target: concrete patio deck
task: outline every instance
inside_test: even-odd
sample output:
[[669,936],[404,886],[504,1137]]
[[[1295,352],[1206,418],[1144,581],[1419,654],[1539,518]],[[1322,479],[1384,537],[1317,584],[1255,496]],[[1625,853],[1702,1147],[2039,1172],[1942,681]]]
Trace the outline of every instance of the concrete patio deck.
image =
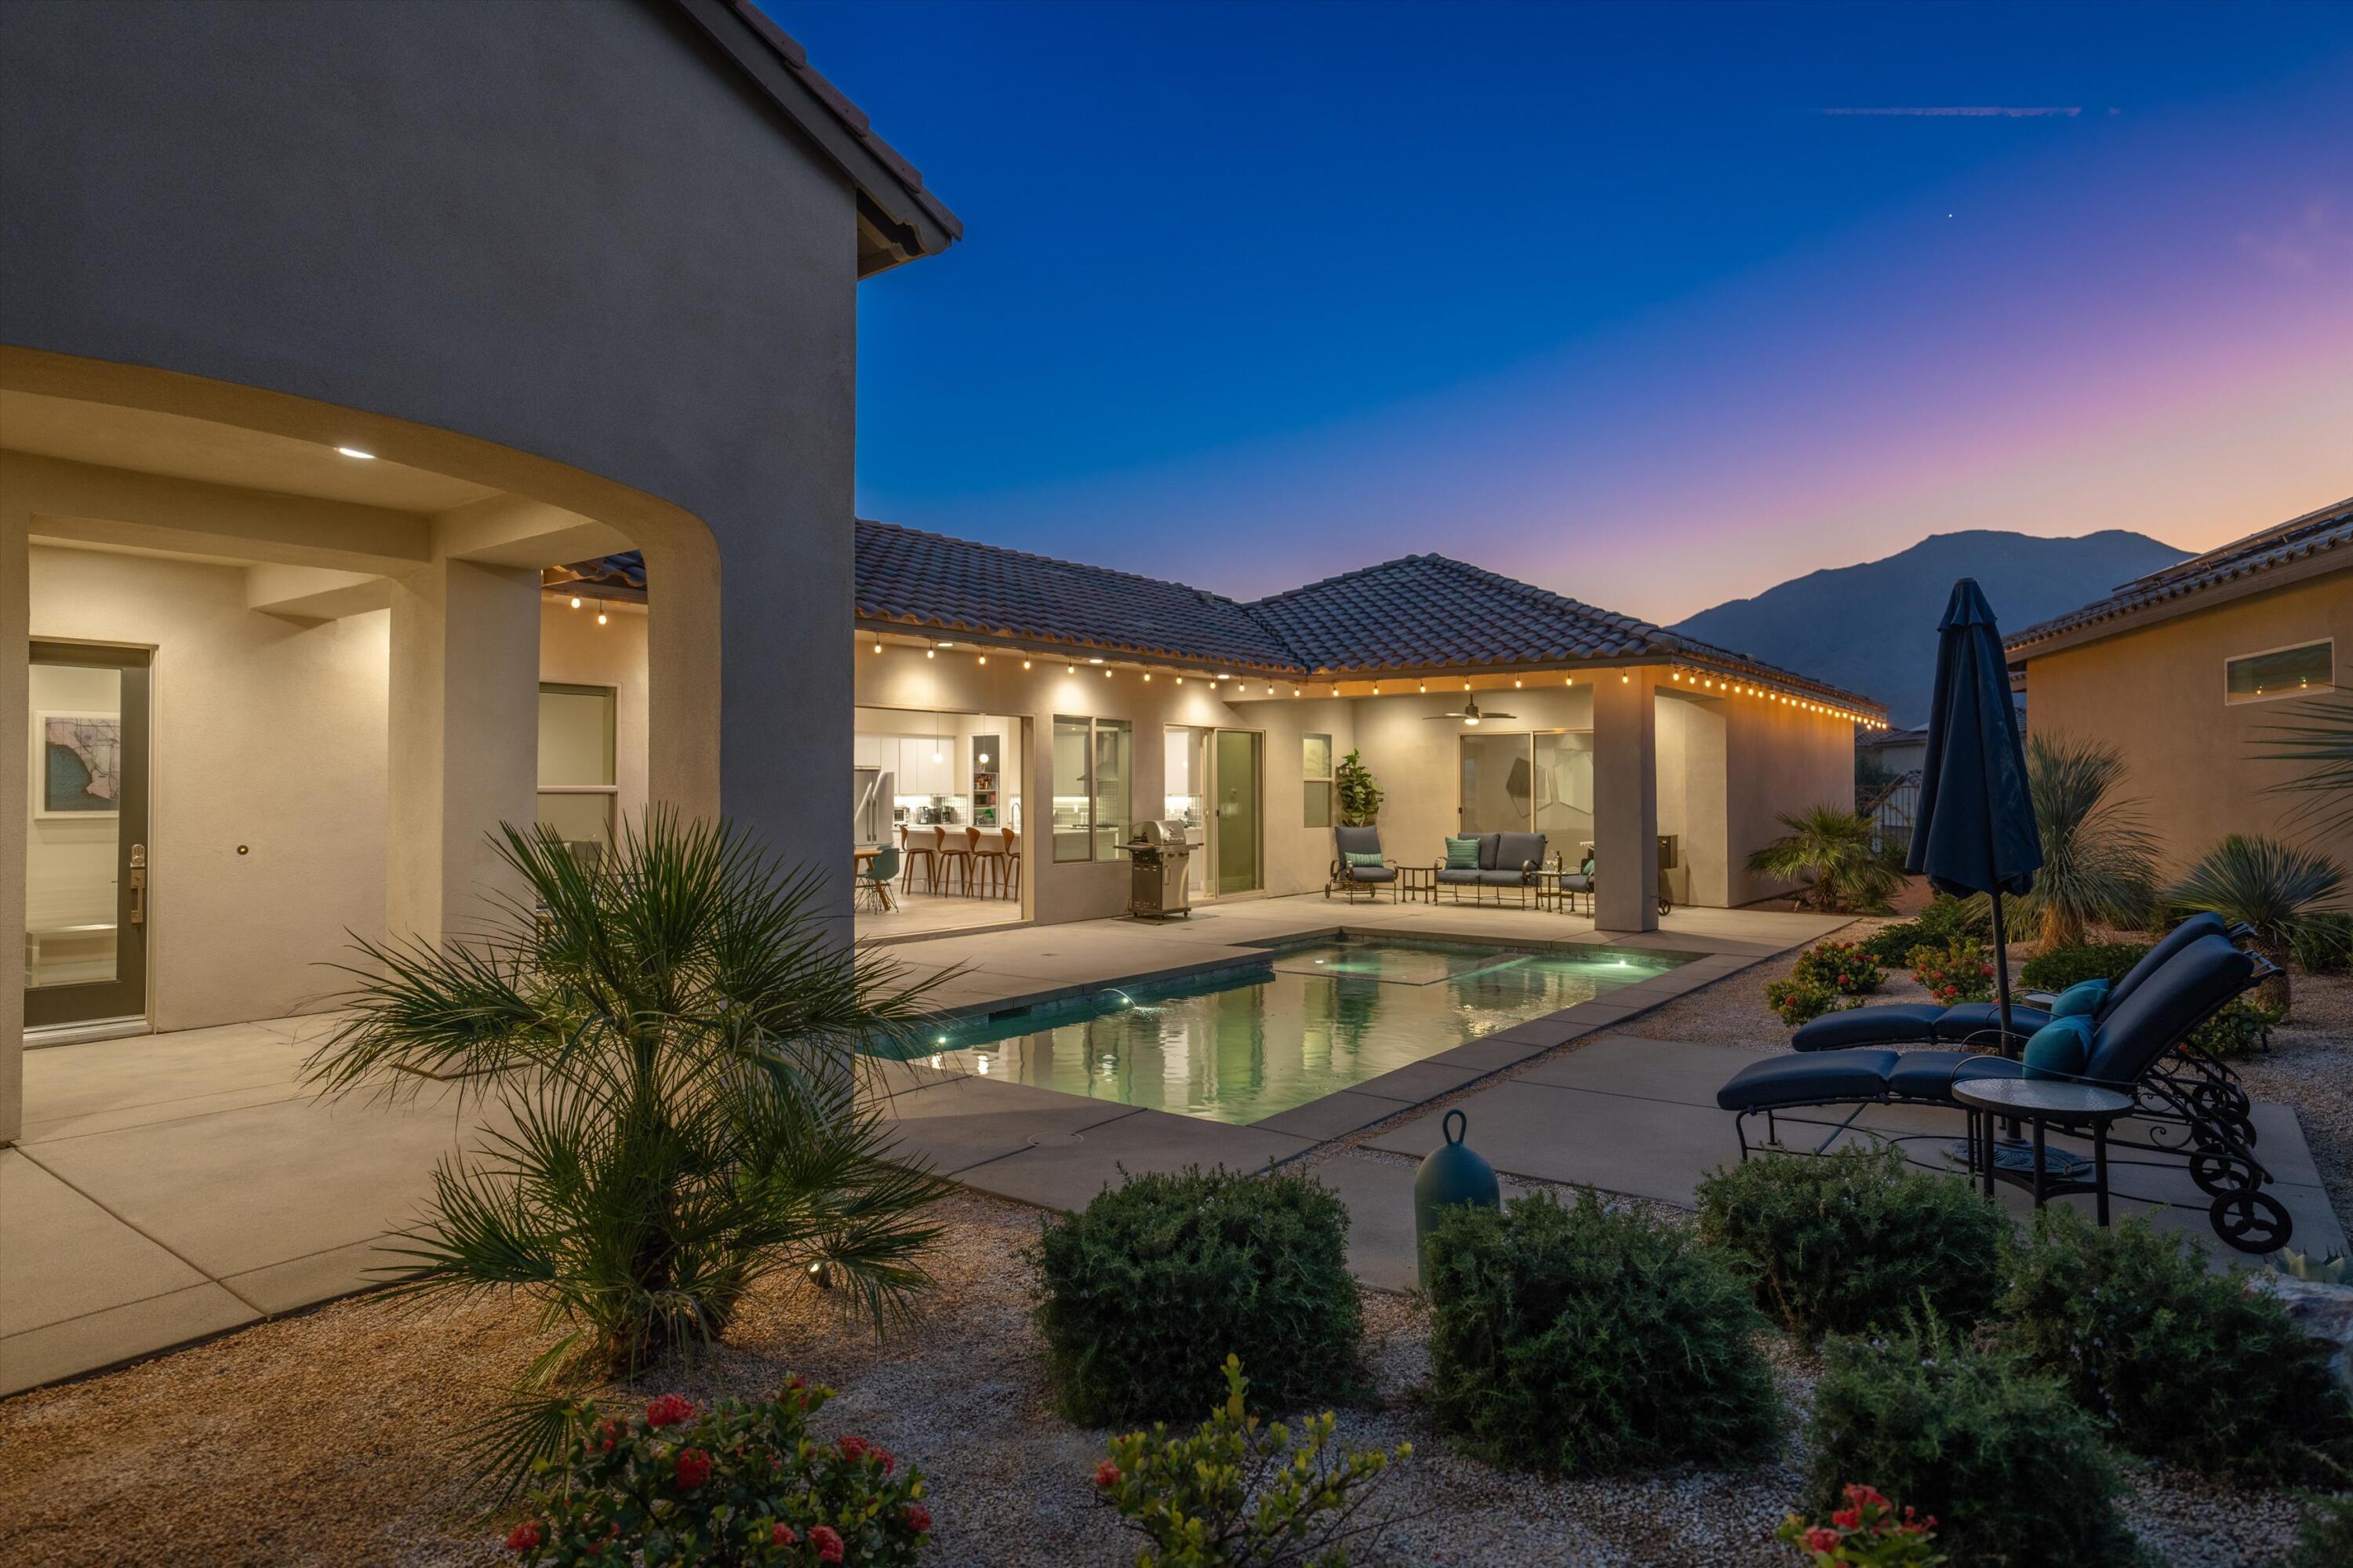
[[[410,1103],[321,1102],[297,1080],[299,1065],[330,1021],[317,1016],[38,1050],[26,1055],[27,1128],[19,1146],[0,1151],[0,1393],[96,1370],[367,1287],[387,1258],[376,1240],[417,1213],[437,1160],[465,1146],[487,1108],[440,1085]],[[1351,1260],[1371,1286],[1411,1287],[1410,1157],[1435,1144],[1437,1114],[1411,1112],[1836,927],[1838,919],[1757,910],[1678,912],[1660,932],[1633,938],[1596,932],[1588,919],[1534,910],[1329,902],[1312,897],[1219,903],[1169,926],[1115,920],[944,937],[892,948],[913,975],[940,980],[932,1000],[945,1011],[998,1011],[1131,982],[1265,961],[1261,943],[1347,929],[1523,943],[1646,945],[1702,956],[1677,969],[1558,1013],[1524,1022],[1250,1126],[1233,1126],[907,1064],[883,1075],[902,1148],[970,1187],[1046,1208],[1080,1205],[1119,1173],[1199,1164],[1254,1169],[1318,1150],[1317,1174],[1339,1187],[1356,1217]],[[1684,1202],[1700,1173],[1736,1155],[1729,1117],[1713,1108],[1713,1090],[1742,1060],[1736,1051],[1609,1038],[1467,1095],[1473,1142],[1508,1174]],[[2302,1245],[2344,1245],[2293,1122],[2265,1107],[2263,1152],[2282,1171]],[[1329,1141],[1385,1122],[1363,1152],[1333,1152]]]

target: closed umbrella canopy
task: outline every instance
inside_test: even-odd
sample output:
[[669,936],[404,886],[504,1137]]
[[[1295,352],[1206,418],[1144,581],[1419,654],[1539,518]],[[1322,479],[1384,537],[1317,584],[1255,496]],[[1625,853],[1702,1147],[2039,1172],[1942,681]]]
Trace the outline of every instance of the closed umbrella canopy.
[[2000,898],[2027,893],[2043,859],[2002,645],[1992,609],[1973,578],[1957,581],[1939,629],[1938,655],[1919,805],[1905,869],[1927,875],[1933,886],[1952,895],[1992,895],[1998,991],[2006,1048],[2010,1032],[2010,999]]

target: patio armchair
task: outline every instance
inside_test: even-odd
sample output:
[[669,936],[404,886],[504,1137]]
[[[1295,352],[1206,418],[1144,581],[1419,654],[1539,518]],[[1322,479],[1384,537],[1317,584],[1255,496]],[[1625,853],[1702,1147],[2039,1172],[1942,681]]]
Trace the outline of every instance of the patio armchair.
[[[2275,1179],[2253,1153],[2254,1137],[2243,1092],[2189,1041],[2200,1025],[2272,975],[2277,966],[2234,946],[2227,931],[2208,927],[2177,946],[2162,962],[2138,975],[2130,992],[2104,1011],[2091,1031],[2090,1054],[2078,1073],[2034,1073],[2116,1090],[2134,1100],[2128,1131],[2109,1134],[2109,1144],[2166,1158],[2123,1162],[2187,1171],[2193,1183],[2211,1199],[2209,1219],[2224,1243],[2244,1251],[2269,1251],[2285,1243],[2293,1227],[2284,1207],[2261,1189]],[[1951,1091],[1961,1078],[2030,1076],[2026,1064],[2005,1056],[1961,1050],[1853,1046],[1786,1054],[1753,1063],[1732,1076],[1717,1093],[1720,1107],[1735,1112],[1742,1160],[1750,1154],[1749,1118],[1765,1117],[1767,1139],[1759,1150],[1810,1154],[1827,1150],[1872,1105],[1959,1109]],[[1831,1129],[1816,1149],[1790,1150],[1780,1145],[1780,1122]],[[1863,1135],[1898,1145],[1921,1138],[1949,1139],[1950,1133],[1886,1134],[1864,1128]],[[1852,1107],[1830,1121],[1814,1120],[1798,1112]]]
[[1327,900],[1336,889],[1348,897],[1375,897],[1384,885],[1391,891],[1393,902],[1398,896],[1398,872],[1395,864],[1384,857],[1377,826],[1335,826],[1334,830],[1335,855],[1324,892]]
[[[1443,856],[1434,874],[1437,885],[1449,889],[1458,903],[1464,889],[1470,889],[1475,903],[1492,890],[1500,902],[1504,890],[1516,890],[1524,907],[1535,887],[1535,873],[1546,860],[1546,836],[1535,832],[1493,832],[1475,836],[1477,843],[1475,865],[1456,864],[1457,855]],[[1457,835],[1450,842],[1459,844],[1473,835]]]

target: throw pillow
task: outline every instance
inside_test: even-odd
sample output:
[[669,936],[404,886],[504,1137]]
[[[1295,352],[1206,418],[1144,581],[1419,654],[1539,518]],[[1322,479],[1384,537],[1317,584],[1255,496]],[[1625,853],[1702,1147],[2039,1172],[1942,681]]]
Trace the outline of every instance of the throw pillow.
[[1351,867],[1375,869],[1382,867],[1384,863],[1384,855],[1378,852],[1345,852],[1346,863]]
[[2080,981],[2059,994],[2049,1010],[2052,1018],[2081,1016],[2089,1018],[2096,1015],[2106,1001],[2112,988],[2111,981],[2102,977]]
[[1476,837],[1460,837],[1449,836],[1446,840],[1446,869],[1465,870],[1476,870],[1479,866],[1480,840]]
[[2029,1079],[2074,1080],[2080,1078],[2089,1060],[2093,1033],[2088,1019],[2079,1016],[2056,1017],[2029,1038],[2023,1052],[2023,1076]]

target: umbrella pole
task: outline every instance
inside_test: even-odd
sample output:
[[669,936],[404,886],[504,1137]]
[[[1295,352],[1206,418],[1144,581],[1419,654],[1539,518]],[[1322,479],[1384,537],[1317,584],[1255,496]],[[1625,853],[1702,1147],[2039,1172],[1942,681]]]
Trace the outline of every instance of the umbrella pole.
[[2010,991],[2006,955],[2006,940],[2000,893],[1997,887],[1990,893],[1995,968],[2000,1024],[2002,1034],[2002,1050],[2006,1057],[2015,1057]]

